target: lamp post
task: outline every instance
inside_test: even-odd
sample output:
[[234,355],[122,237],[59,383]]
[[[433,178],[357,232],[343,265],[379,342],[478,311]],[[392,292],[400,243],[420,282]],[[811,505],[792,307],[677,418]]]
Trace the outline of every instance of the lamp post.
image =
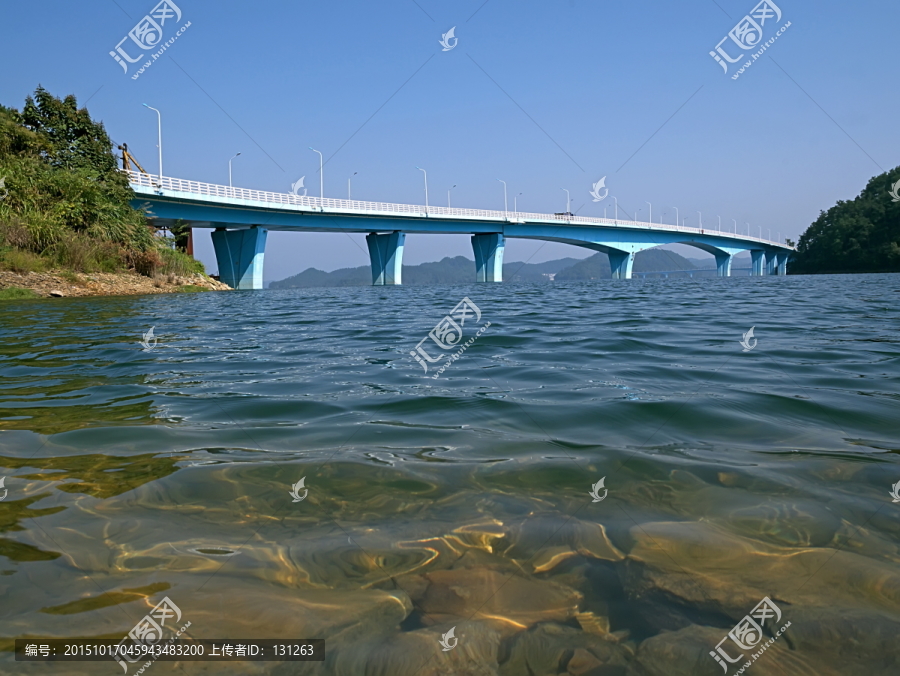
[[522,195],[523,193],[521,192],[514,196],[514,212],[517,213],[517,197]]
[[507,183],[500,179],[496,179],[500,182],[504,184],[504,215],[506,216],[508,212],[507,189]]
[[447,192],[448,196],[448,208],[450,208],[450,194],[451,190],[457,187],[455,183]]
[[163,173],[162,152],[161,123],[161,114],[158,109],[151,107],[148,104],[144,103],[142,105],[156,112],[158,116],[158,138],[159,160],[159,169],[160,189],[161,187]]
[[676,207],[671,207],[674,208],[676,211],[676,227],[678,226],[680,222],[678,208]]
[[613,198],[615,201],[615,218],[614,220],[617,225],[618,213],[618,206],[617,197],[613,196]]
[[698,224],[699,229],[703,229],[702,220],[702,213],[698,211],[699,221],[698,220],[699,226]]
[[734,230],[735,236],[737,233],[737,224],[736,219],[732,219],[734,223]]
[[232,182],[232,160],[241,155],[241,153],[239,152],[229,160],[229,187],[233,187]]
[[566,192],[567,194],[567,201],[566,214],[568,215],[570,212],[570,194],[568,189],[563,188],[562,190]]
[[426,214],[428,207],[428,191],[427,178],[427,174],[426,170],[419,167],[415,167],[419,170],[423,171],[424,176],[425,190],[425,202]]
[[650,202],[646,202],[649,206],[649,221],[652,226],[652,205]]
[[310,147],[309,149],[319,154],[320,156],[320,199],[324,197],[324,191],[323,168],[323,157],[321,152]]
[[718,216],[718,232],[721,232],[722,230],[721,222],[721,218],[722,217]]
[[354,172],[348,179],[348,201],[351,200],[351,181],[352,177],[358,174],[358,172]]

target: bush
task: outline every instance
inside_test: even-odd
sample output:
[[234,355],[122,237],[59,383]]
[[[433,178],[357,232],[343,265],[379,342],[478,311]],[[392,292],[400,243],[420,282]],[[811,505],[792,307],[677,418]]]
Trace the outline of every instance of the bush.
[[160,250],[160,255],[162,260],[159,271],[163,274],[168,275],[185,276],[196,273],[205,274],[205,269],[202,263],[196,260],[192,257],[180,251],[166,248]]

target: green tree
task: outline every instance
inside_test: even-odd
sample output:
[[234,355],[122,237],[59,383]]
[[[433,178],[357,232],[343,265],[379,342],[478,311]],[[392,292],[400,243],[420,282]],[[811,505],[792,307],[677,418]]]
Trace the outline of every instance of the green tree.
[[790,273],[844,273],[867,272],[900,272],[900,200],[892,198],[900,184],[900,166],[871,179],[859,196],[850,201],[841,201],[820,215],[801,236],[797,246],[798,251],[792,258],[789,267]]

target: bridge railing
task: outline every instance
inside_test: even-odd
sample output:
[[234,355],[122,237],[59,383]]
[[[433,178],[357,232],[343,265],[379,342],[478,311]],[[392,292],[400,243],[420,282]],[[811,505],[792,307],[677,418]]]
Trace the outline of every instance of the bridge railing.
[[599,225],[673,231],[691,234],[713,234],[726,235],[743,240],[783,245],[777,242],[751,236],[714,230],[628,220],[529,212],[506,212],[498,210],[488,210],[388,203],[326,198],[256,190],[200,182],[164,176],[160,181],[160,176],[127,170],[131,184],[162,190],[214,197],[245,200],[277,205],[290,205],[310,208],[386,214],[405,214],[432,217],[461,217],[502,221],[517,220],[540,221],[556,221],[573,225]]

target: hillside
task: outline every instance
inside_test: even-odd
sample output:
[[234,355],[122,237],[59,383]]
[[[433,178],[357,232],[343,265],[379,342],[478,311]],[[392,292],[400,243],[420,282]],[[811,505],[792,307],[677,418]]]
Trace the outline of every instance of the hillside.
[[841,201],[819,216],[800,237],[797,252],[789,261],[789,273],[825,273],[900,272],[900,184],[900,166],[871,179],[861,194],[851,201]]
[[[475,277],[475,262],[462,256],[457,256],[413,266],[403,266],[402,273],[403,285],[460,284],[471,283]],[[371,273],[369,265],[360,267],[339,269],[329,273],[314,268],[310,268],[297,275],[270,284],[269,289],[288,288],[358,286],[371,285]],[[573,257],[536,264],[513,262],[504,264],[503,274],[505,280],[523,282],[549,282],[548,276],[577,262]]]

